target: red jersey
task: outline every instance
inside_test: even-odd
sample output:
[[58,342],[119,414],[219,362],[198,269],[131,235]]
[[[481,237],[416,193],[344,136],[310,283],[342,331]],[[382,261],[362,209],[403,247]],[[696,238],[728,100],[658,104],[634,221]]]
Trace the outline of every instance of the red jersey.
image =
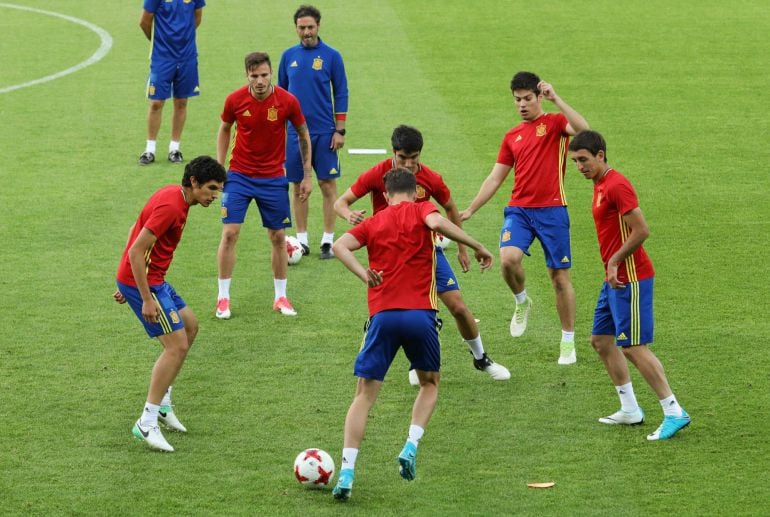
[[117,281],[130,286],[136,286],[127,251],[134,242],[143,228],[147,228],[157,239],[155,243],[145,258],[146,269],[149,285],[159,285],[163,283],[165,275],[173,258],[173,254],[181,238],[188,214],[189,206],[184,197],[182,185],[169,185],[156,191],[146,203],[134,225],[120,261],[117,273]]
[[295,128],[306,123],[297,98],[280,87],[274,86],[273,91],[267,98],[261,101],[254,98],[247,85],[233,92],[226,98],[221,118],[224,123],[235,124],[235,136],[229,165],[229,169],[251,177],[272,178],[284,175],[285,148],[287,135],[287,121],[291,121]]
[[[621,174],[613,169],[609,169],[599,181],[594,184],[594,193],[592,205],[592,210],[598,237],[601,257],[606,269],[607,263],[613,254],[620,248],[627,238],[630,230],[621,217],[639,206],[638,198],[630,182]],[[641,245],[618,266],[618,280],[622,282],[634,282],[644,280],[654,276],[654,271],[652,263]]]
[[566,117],[562,114],[545,113],[532,122],[524,121],[507,132],[502,142],[498,155],[497,162],[514,168],[514,185],[508,206],[535,208],[561,206],[567,206],[563,180],[566,168],[567,152],[569,137],[565,131],[568,124]]
[[[396,166],[392,158],[381,162],[359,176],[349,188],[358,199],[371,192],[373,215],[389,207],[384,195],[386,191],[383,176]],[[424,165],[420,165],[415,175],[417,183],[417,202],[424,202],[432,198],[443,207],[450,199],[452,194],[440,175]]]
[[382,271],[383,281],[380,285],[368,289],[369,316],[372,316],[384,310],[397,309],[419,309],[438,310],[435,270],[435,248],[433,242],[433,232],[424,223],[426,215],[439,210],[432,202],[415,203],[402,202],[384,209],[348,231],[363,245],[367,247],[370,268],[377,271]]

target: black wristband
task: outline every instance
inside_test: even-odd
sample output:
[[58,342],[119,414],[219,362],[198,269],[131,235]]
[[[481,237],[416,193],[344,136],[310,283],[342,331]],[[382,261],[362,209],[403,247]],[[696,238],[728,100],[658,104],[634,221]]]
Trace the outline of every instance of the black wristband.
[[344,128],[340,129],[335,129],[335,132],[343,136],[347,135],[346,134],[346,129]]

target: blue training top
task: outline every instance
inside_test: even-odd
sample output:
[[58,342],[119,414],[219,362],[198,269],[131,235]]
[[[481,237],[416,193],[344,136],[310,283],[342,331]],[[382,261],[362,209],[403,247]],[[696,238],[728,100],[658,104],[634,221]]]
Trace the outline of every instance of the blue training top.
[[332,133],[335,129],[335,114],[348,112],[348,86],[342,56],[338,51],[324,43],[320,38],[316,47],[307,48],[299,44],[284,51],[279,65],[278,76],[278,85],[287,90],[298,98],[310,132],[312,134]]
[[205,0],[144,0],[144,10],[154,15],[151,58],[156,59],[182,61],[197,57],[197,50],[195,36],[195,10],[205,7]]

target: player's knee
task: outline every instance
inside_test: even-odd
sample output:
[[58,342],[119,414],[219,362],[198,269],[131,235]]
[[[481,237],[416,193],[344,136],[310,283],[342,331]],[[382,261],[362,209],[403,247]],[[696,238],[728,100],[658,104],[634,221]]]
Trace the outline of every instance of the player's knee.
[[151,100],[149,104],[149,108],[151,112],[158,112],[162,110],[164,105],[165,101],[161,100]]
[[221,243],[226,246],[234,246],[238,239],[240,231],[240,227],[234,228],[225,227],[223,229]]
[[614,345],[611,338],[609,340],[607,336],[597,335],[592,335],[590,340],[591,344],[594,349],[599,355],[603,355],[607,353]]

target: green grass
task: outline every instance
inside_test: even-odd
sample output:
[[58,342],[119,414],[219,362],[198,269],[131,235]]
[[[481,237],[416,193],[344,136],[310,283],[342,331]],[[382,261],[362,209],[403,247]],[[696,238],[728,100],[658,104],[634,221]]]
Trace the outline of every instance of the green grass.
[[[503,133],[517,122],[507,83],[519,68],[536,71],[608,138],[610,162],[636,185],[652,233],[646,247],[656,266],[656,345],[676,395],[694,418],[692,426],[670,442],[649,444],[645,439],[661,418],[656,399],[637,374],[632,377],[649,421],[639,429],[601,427],[595,419],[617,409],[617,395],[587,340],[602,271],[590,213],[591,186],[570,165],[566,182],[573,230],[573,279],[577,294],[578,364],[567,368],[556,365],[559,335],[553,296],[537,244],[527,262],[528,289],[536,304],[528,333],[514,341],[507,332],[513,302],[495,264],[491,273],[461,276],[465,300],[479,319],[487,351],[514,374],[508,383],[494,383],[474,369],[451,318],[444,313],[442,385],[439,405],[420,449],[417,481],[407,484],[398,477],[395,459],[404,440],[412,398],[404,361],[398,358],[373,411],[359,460],[354,495],[343,511],[326,491],[304,491],[291,476],[292,459],[305,447],[322,447],[339,462],[344,416],[353,393],[352,367],[366,313],[364,287],[337,262],[317,260],[321,193],[316,189],[311,200],[311,255],[289,273],[289,294],[300,314],[295,320],[273,314],[268,242],[254,212],[242,230],[232,290],[234,318],[226,323],[214,319],[218,209],[194,208],[168,277],[200,318],[200,335],[175,385],[176,410],[191,433],[166,435],[178,451],[170,455],[153,453],[131,439],[130,428],[141,407],[158,345],[147,339],[130,311],[111,302],[115,270],[129,228],[147,197],[159,186],[180,180],[182,168],[163,161],[144,169],[135,164],[145,140],[147,43],[138,26],[140,2],[14,0],[20,4],[82,18],[109,31],[115,44],[102,62],[55,81],[0,95],[0,141],[4,202],[0,224],[0,404],[0,489],[2,514],[294,515],[312,513],[449,515],[762,514],[770,492],[763,480],[770,462],[764,421],[769,403],[765,260],[770,214],[767,192],[770,14],[763,2],[612,2],[529,4],[518,2],[317,2],[324,15],[320,35],[344,53],[351,87],[348,147],[387,147],[394,125],[412,123],[425,133],[424,162],[443,173],[461,210],[469,203],[494,162]],[[202,96],[191,101],[182,147],[187,158],[212,153],[224,96],[243,83],[242,58],[249,51],[266,49],[277,63],[282,50],[296,42],[291,20],[294,4],[232,0],[207,5],[199,35]],[[98,38],[84,27],[56,18],[0,7],[0,89],[74,66],[97,50]],[[489,247],[495,246],[511,180],[466,226]],[[344,155],[341,191],[378,158]],[[555,480],[553,490],[527,490],[526,482]],[[166,112],[158,146],[163,158],[170,122]]]

